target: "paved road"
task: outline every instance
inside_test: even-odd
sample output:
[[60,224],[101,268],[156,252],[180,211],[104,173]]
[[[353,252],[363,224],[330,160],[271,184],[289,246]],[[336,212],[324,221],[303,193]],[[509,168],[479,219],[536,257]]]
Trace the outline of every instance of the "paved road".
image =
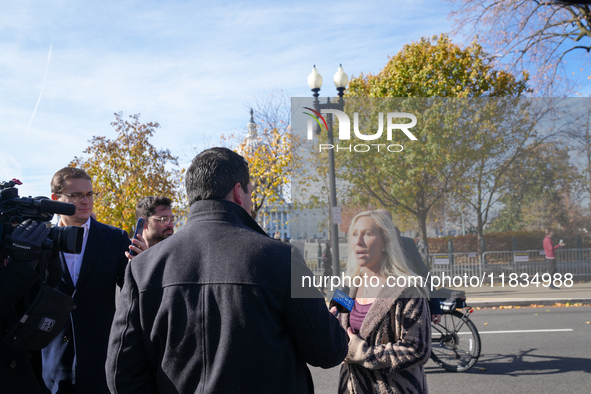
[[[543,308],[497,309],[475,310],[471,317],[481,334],[482,350],[480,359],[470,371],[463,373],[453,373],[445,371],[430,360],[426,366],[430,394],[452,393],[457,394],[484,393],[591,393],[591,324],[585,324],[591,320],[591,307],[560,308],[545,307]],[[335,393],[339,367],[327,370],[312,367],[312,373],[317,394]],[[573,330],[561,331],[531,332],[535,330]]]

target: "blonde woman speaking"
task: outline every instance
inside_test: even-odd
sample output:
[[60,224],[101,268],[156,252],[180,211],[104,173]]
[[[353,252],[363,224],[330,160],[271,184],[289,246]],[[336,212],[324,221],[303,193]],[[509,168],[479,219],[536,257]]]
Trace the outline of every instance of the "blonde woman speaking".
[[349,334],[349,351],[341,368],[339,380],[339,393],[428,393],[427,383],[423,365],[428,360],[431,348],[430,314],[424,290],[416,286],[411,277],[419,278],[405,258],[400,241],[392,221],[382,213],[373,211],[359,213],[353,220],[349,232],[347,275],[352,279],[351,296],[355,301],[352,313],[340,315],[341,324]]

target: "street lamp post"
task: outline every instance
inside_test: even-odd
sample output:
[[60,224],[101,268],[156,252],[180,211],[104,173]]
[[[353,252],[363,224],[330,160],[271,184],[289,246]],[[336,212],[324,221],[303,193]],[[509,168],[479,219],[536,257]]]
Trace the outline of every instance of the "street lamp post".
[[[344,110],[344,101],[343,97],[348,81],[348,76],[345,74],[341,64],[333,79],[339,96],[338,102],[331,103],[330,98],[327,98],[327,103],[321,105],[318,98],[320,89],[322,85],[322,78],[315,66],[308,78],[308,83],[310,88],[314,93],[314,109],[319,112],[323,109],[329,109]],[[340,276],[339,244],[338,243],[338,224],[333,221],[333,207],[337,207],[334,149],[328,149],[329,161],[329,183],[330,205],[329,209],[331,226],[331,237],[332,263],[333,275]],[[333,116],[329,113],[327,116],[327,122],[328,144],[334,146],[333,129]],[[321,128],[316,124],[314,129],[317,135],[321,133]]]

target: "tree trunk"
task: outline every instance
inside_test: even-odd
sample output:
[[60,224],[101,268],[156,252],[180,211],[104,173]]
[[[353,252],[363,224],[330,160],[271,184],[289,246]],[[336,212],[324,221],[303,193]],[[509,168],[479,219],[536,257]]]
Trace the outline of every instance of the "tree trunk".
[[482,214],[478,211],[477,218],[477,247],[481,255],[482,254],[486,251],[485,250],[482,246],[482,242],[484,238],[483,234],[483,230],[484,222],[483,224]]
[[419,224],[419,229],[420,239],[425,242],[425,248],[426,258],[424,262],[430,272],[431,269],[429,257],[429,249],[427,233],[427,224],[426,226],[427,218],[427,212],[419,211],[417,217]]

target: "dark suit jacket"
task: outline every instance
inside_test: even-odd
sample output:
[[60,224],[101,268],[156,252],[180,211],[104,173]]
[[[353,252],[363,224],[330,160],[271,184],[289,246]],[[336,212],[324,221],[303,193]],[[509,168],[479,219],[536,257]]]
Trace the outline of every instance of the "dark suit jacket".
[[291,297],[290,278],[293,265],[312,276],[299,251],[291,257],[292,247],[267,236],[245,210],[233,202],[221,200],[204,200],[192,204],[187,224],[180,231],[134,258],[128,266],[111,333],[106,369],[109,388],[118,393],[312,393],[311,377],[306,363],[326,368],[338,365],[347,354],[347,336],[336,318],[330,314],[320,293],[314,288],[317,298],[299,299]]
[[[420,254],[418,249],[413,239],[408,237],[401,236],[403,250],[405,254],[414,267],[416,272],[424,278],[426,278],[429,271],[423,261]],[[429,305],[432,314],[442,314],[439,298],[438,299],[436,291],[430,292],[430,283],[429,281],[428,288],[430,294]]]
[[62,255],[63,278],[57,289],[74,298],[75,308],[71,313],[69,322],[61,333],[42,351],[43,361],[43,379],[52,393],[70,393],[68,387],[73,382],[76,386],[76,393],[84,394],[101,393],[109,393],[104,372],[110,328],[115,310],[115,293],[116,285],[122,286],[127,259],[124,253],[130,243],[127,233],[122,230],[101,223],[91,218],[89,233],[76,288],[74,286]]

